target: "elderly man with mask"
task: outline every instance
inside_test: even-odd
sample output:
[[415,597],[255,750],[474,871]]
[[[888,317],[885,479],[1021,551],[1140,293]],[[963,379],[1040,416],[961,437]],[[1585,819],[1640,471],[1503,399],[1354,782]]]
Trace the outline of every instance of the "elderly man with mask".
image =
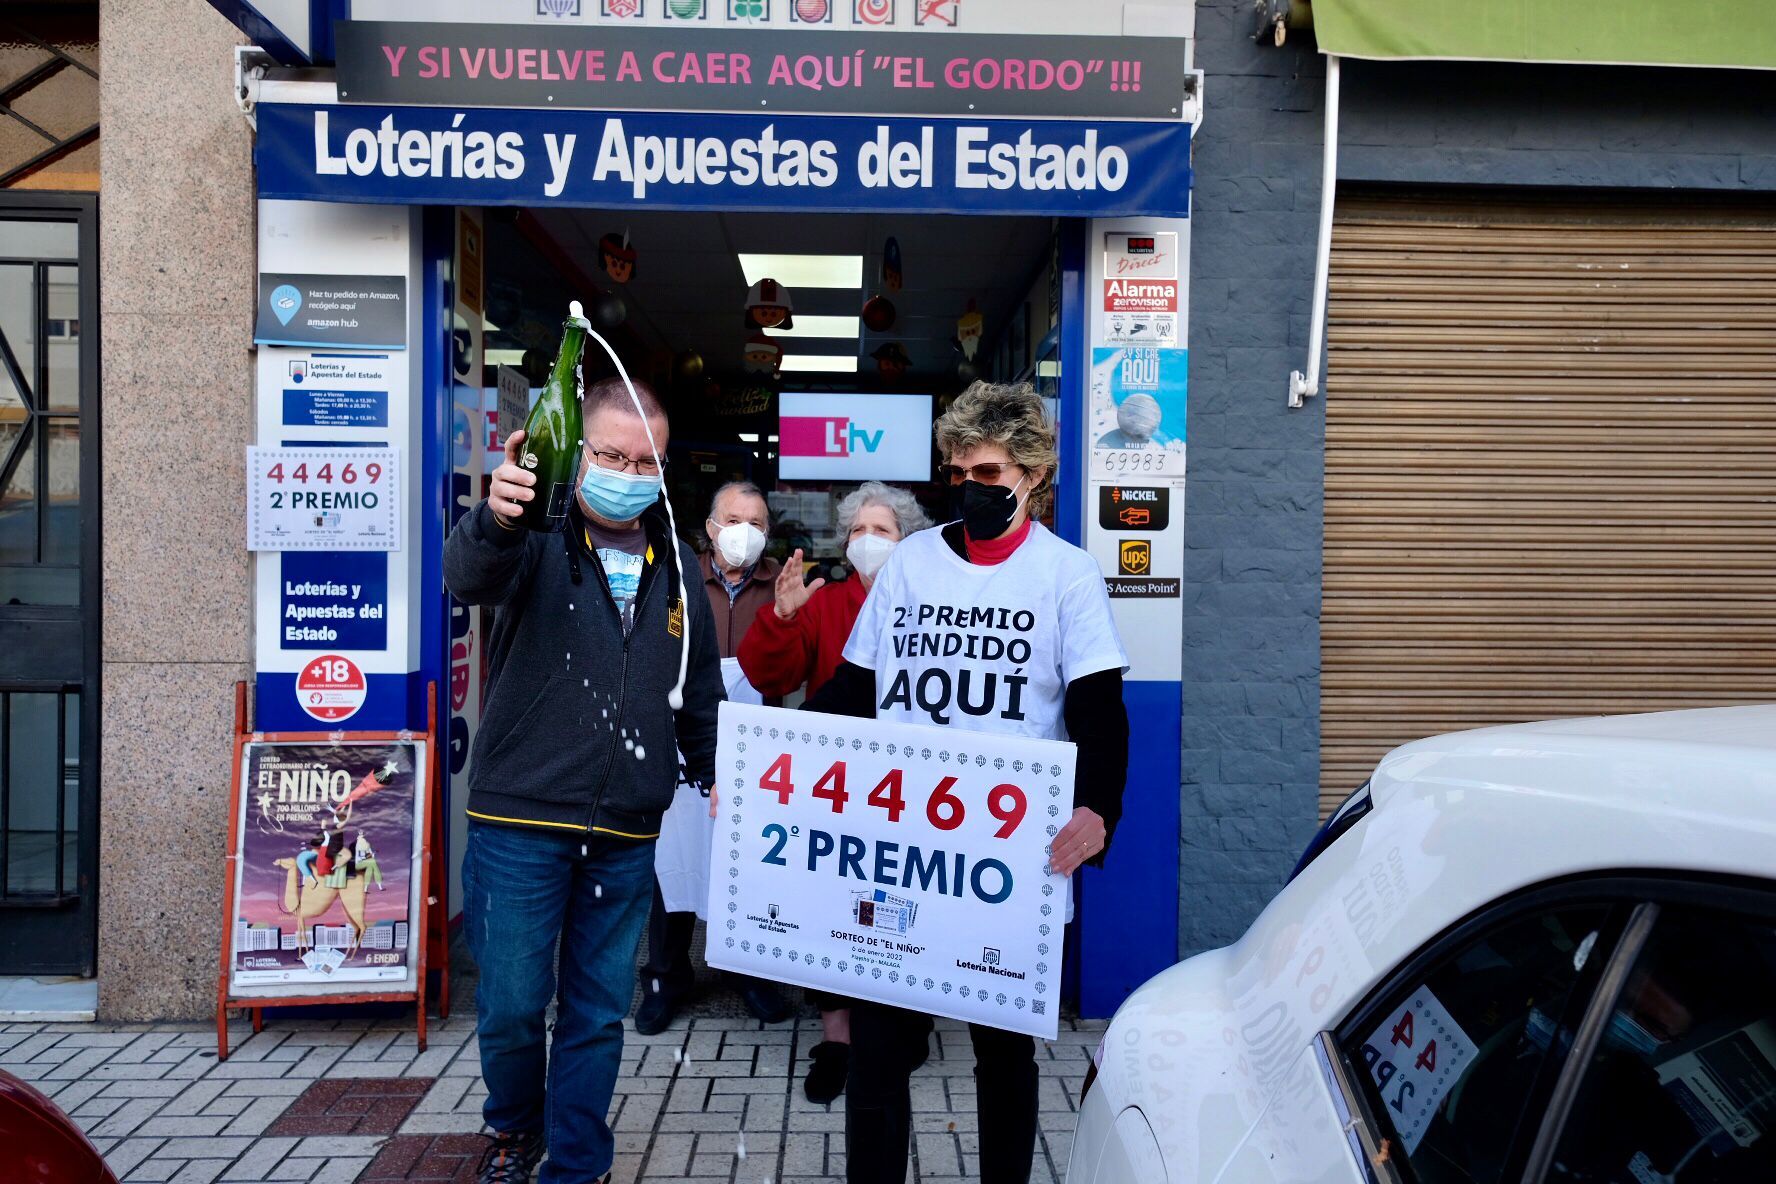
[[[680,798],[664,819],[656,856],[656,880],[648,931],[648,959],[641,971],[642,1000],[635,1015],[636,1031],[647,1036],[665,1029],[695,985],[690,953],[698,903],[705,899],[709,841],[712,834],[706,802],[697,791],[680,788]],[[760,612],[771,613],[781,564],[762,556],[771,521],[764,492],[751,482],[734,480],[715,492],[705,527],[711,548],[699,559],[729,700],[758,703],[762,701],[740,670],[737,655],[742,639]],[[791,1010],[775,987],[760,980],[732,974],[733,983],[750,1013],[766,1023],[787,1020]]]

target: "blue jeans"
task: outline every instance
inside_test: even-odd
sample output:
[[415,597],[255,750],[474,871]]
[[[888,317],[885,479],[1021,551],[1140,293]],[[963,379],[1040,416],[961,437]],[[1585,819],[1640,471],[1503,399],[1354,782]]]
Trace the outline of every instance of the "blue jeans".
[[[638,943],[651,903],[654,843],[481,824],[471,819],[463,867],[464,917],[469,945],[481,971],[476,1000],[480,1058],[488,1093],[483,1118],[497,1133],[543,1132],[550,1155],[537,1184],[592,1184],[613,1165],[614,1138],[606,1121],[622,1054],[623,1020],[630,1005]],[[556,992],[556,945],[560,939],[558,1013],[550,1046],[545,1051],[545,1009]]]

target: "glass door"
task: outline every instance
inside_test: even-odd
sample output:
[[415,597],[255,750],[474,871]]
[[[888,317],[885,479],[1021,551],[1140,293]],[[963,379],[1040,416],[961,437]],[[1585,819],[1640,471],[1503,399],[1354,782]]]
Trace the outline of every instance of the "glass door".
[[0,195],[0,974],[94,974],[96,957],[97,781],[99,634],[96,199],[85,195]]

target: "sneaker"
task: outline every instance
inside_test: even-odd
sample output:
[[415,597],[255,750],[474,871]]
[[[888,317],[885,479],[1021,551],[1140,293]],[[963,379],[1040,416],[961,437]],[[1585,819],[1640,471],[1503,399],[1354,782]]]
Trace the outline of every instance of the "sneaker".
[[651,1036],[664,1031],[675,1017],[680,1005],[680,999],[677,993],[650,989],[644,996],[635,1014],[635,1028],[638,1034]]
[[789,1019],[792,1013],[790,1006],[774,986],[759,980],[748,980],[738,984],[740,997],[748,1011],[759,1020],[768,1024],[780,1023]]
[[809,1101],[816,1104],[830,1104],[843,1093],[847,1080],[850,1062],[850,1045],[831,1041],[822,1041],[810,1050],[811,1065],[804,1083],[804,1092]]
[[524,1133],[494,1133],[478,1165],[477,1184],[530,1184],[532,1171],[543,1156],[545,1149],[543,1136],[538,1132]]

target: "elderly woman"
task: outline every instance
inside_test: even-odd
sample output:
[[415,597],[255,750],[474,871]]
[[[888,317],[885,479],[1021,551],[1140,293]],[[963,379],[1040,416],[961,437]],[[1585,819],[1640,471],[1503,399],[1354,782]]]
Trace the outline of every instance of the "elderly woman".
[[[784,696],[804,687],[811,696],[825,684],[842,660],[842,652],[874,579],[895,547],[905,537],[931,524],[910,493],[872,480],[843,498],[838,508],[839,533],[846,541],[846,557],[858,578],[829,585],[823,578],[804,584],[801,550],[797,550],[776,577],[774,613],[759,613],[738,647],[738,661],[748,680],[763,696]],[[830,1103],[843,1091],[849,1070],[850,1050],[849,999],[816,992],[824,1039],[810,1050],[810,1067],[803,1090],[814,1103]]]
[[[837,670],[809,704],[811,709],[897,721],[1074,741],[1078,748],[1074,813],[1052,840],[1051,868],[1068,876],[1083,862],[1100,862],[1119,814],[1127,764],[1128,721],[1121,696],[1127,659],[1115,630],[1102,574],[1094,560],[1035,521],[1051,497],[1059,454],[1040,399],[1030,387],[975,383],[934,426],[944,474],[954,493],[958,521],[908,537],[894,552],[872,586]],[[906,1176],[910,1131],[909,1077],[928,1019],[903,1010],[861,1001],[852,1008],[852,1073],[847,1088],[847,1173],[852,1184],[898,1184]],[[971,1023],[979,1129],[980,1179],[987,1184],[1022,1184],[1030,1176],[1036,1131],[1038,1075],[1032,1037]],[[968,658],[975,646],[953,656],[934,656],[930,647],[895,645],[897,633],[918,627],[921,607],[960,604],[992,609],[988,619],[1021,620],[1022,662]],[[908,693],[929,683],[972,686],[980,693],[933,707],[928,696]]]

